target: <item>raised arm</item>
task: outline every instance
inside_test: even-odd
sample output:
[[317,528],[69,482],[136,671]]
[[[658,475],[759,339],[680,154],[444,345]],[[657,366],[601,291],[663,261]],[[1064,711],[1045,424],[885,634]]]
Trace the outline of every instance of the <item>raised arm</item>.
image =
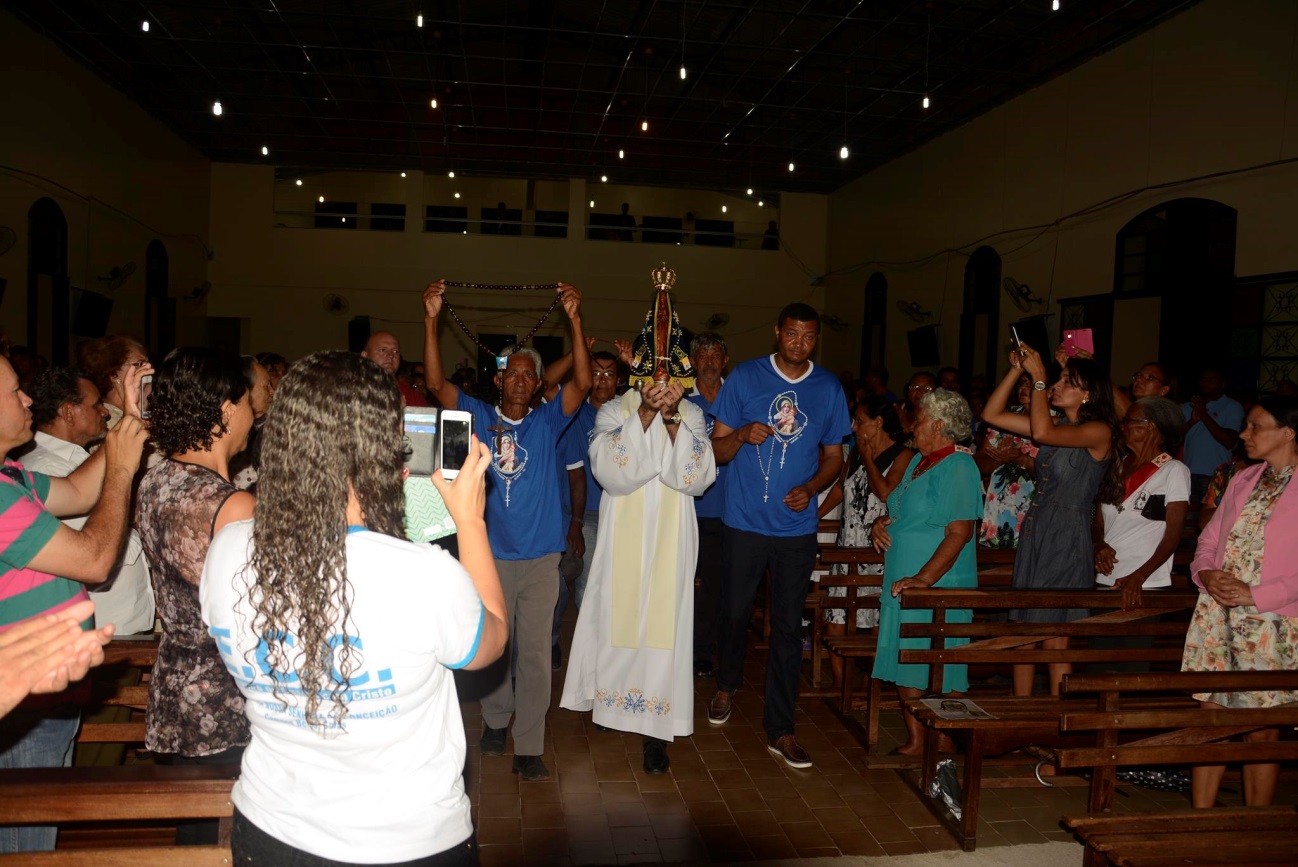
[[589,392],[592,385],[592,373],[587,343],[583,332],[581,316],[581,294],[574,286],[560,282],[558,290],[561,296],[564,309],[569,319],[572,343],[572,361],[573,377],[569,387],[562,390],[564,416],[571,416],[580,406]]
[[443,407],[452,410],[458,407],[459,389],[446,379],[440,351],[438,332],[439,317],[444,301],[445,285],[444,280],[439,279],[426,287],[423,294],[424,316],[424,350],[425,384],[426,389],[434,394]]
[[[1034,389],[1030,401],[1029,417],[1031,438],[1038,444],[1060,447],[1087,448],[1095,459],[1101,459],[1107,456],[1111,448],[1113,432],[1107,424],[1097,421],[1087,422],[1080,425],[1058,425],[1050,410],[1048,391]],[[1022,367],[1035,381],[1045,381],[1046,371],[1044,362],[1038,353],[1026,344],[1021,344]]]
[[1010,412],[1008,407],[1010,398],[1017,388],[1018,381],[1022,375],[1022,360],[1018,349],[1010,352],[1010,368],[1001,382],[989,397],[982,414],[982,420],[999,429],[1025,437],[1031,436],[1031,426],[1028,418],[1024,415]]

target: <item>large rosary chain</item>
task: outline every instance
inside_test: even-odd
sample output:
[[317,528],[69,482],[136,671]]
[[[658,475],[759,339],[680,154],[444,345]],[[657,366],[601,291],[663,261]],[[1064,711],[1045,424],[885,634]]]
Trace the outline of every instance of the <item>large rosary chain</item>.
[[[455,281],[445,281],[446,286],[451,287],[501,291],[554,291],[560,286],[556,283],[544,284],[490,284]],[[498,355],[497,351],[485,345],[458,315],[451,304],[444,299],[443,304],[453,320],[470,340],[479,348],[490,355]],[[529,332],[516,342],[514,351],[528,343],[539,330],[562,301],[562,295],[556,294],[552,303]]]

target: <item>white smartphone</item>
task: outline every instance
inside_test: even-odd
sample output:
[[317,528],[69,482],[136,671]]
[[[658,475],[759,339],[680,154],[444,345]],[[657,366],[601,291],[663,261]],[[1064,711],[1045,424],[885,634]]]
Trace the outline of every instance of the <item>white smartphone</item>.
[[405,458],[405,465],[412,476],[430,477],[436,468],[438,420],[438,409],[423,407],[407,407],[403,414]]
[[142,377],[140,381],[140,391],[138,404],[140,413],[140,418],[149,420],[150,416],[148,406],[152,388],[153,375],[149,374]]
[[450,480],[456,478],[468,455],[472,437],[472,414],[465,411],[443,409],[440,414],[438,433],[438,466],[444,479]]

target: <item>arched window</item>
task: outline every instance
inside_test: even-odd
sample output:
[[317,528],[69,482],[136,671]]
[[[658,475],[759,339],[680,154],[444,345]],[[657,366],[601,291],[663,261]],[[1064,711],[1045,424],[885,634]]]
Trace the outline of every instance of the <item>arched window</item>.
[[886,278],[882,273],[876,271],[868,279],[864,288],[863,313],[860,337],[861,344],[858,377],[863,380],[870,367],[876,364],[885,363],[886,349],[887,303],[888,286]]
[[1182,198],[1162,203],[1135,216],[1116,235],[1114,300],[1160,297],[1157,346],[1151,339],[1143,357],[1159,359],[1171,365],[1183,383],[1193,383],[1204,366],[1225,366],[1230,349],[1228,334],[1221,326],[1232,318],[1231,298],[1234,291],[1237,211],[1221,202],[1197,198]]
[[164,244],[156,239],[148,245],[146,253],[145,297],[145,333],[146,343],[159,358],[163,357],[175,346],[176,324],[176,301],[169,294],[169,257]]
[[44,197],[34,203],[28,214],[27,344],[39,353],[47,356],[55,364],[67,364],[69,355],[70,292],[67,271],[68,226],[62,210],[52,198]]
[[1003,340],[999,336],[999,306],[1002,259],[991,246],[982,246],[975,250],[967,262],[964,274],[964,288],[961,318],[958,365],[962,379],[967,384],[975,374],[981,374],[994,381]]

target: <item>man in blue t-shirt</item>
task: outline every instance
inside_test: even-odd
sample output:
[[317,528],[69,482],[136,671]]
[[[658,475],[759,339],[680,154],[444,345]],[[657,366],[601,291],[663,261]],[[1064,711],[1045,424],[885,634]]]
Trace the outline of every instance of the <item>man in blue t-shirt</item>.
[[1195,506],[1202,503],[1212,476],[1218,466],[1229,461],[1246,417],[1242,404],[1225,395],[1226,379],[1217,369],[1209,368],[1202,372],[1199,383],[1199,392],[1183,405],[1185,424],[1184,456],[1191,473],[1191,504]]
[[562,508],[557,465],[559,440],[591,388],[590,365],[580,317],[580,294],[575,287],[561,283],[558,290],[570,324],[573,352],[573,379],[554,399],[532,411],[529,406],[544,386],[540,354],[526,347],[507,352],[507,364],[498,376],[501,400],[499,409],[461,392],[444,374],[437,329],[445,291],[443,280],[430,284],[424,292],[426,387],[436,395],[444,408],[472,412],[474,433],[491,447],[493,458],[487,486],[486,524],[510,619],[510,643],[518,647],[513,682],[507,661],[489,670],[499,677],[494,689],[481,700],[484,728],[480,745],[483,755],[504,755],[506,729],[512,717],[515,752],[513,770],[526,780],[547,780],[549,773],[540,757],[544,749],[544,723],[551,699],[550,627],[559,587],[558,563],[566,543],[566,516]]
[[[612,353],[601,351],[591,354],[592,391],[559,441],[559,452],[566,467],[569,492],[570,519],[567,533],[568,549],[581,560],[581,569],[574,581],[572,598],[577,608],[581,607],[589,574],[591,558],[596,544],[602,489],[591,473],[587,453],[598,410],[605,402],[616,397],[619,379],[618,360]],[[561,579],[559,598],[555,608],[552,630],[552,669],[561,668],[562,658],[559,642],[562,615],[569,601],[568,587]]]
[[[726,468],[718,465],[716,482],[694,502],[699,533],[698,554],[695,577],[695,615],[693,645],[693,660],[696,677],[709,677],[713,671],[714,648],[717,631],[717,610],[722,569],[722,509]],[[690,358],[695,370],[695,388],[685,397],[703,410],[710,437],[714,428],[713,408],[724,381],[722,375],[729,362],[725,341],[718,333],[708,331],[697,334],[690,344]]]
[[765,570],[771,573],[771,632],[766,671],[764,724],[769,751],[796,769],[810,767],[813,761],[794,736],[794,713],[802,651],[801,617],[817,550],[817,494],[838,477],[843,463],[842,443],[852,433],[846,402],[839,379],[809,360],[819,338],[819,316],[809,305],[794,302],[781,310],[775,330],[777,352],[739,365],[722,388],[712,409],[715,420],[712,441],[718,464],[729,464],[722,507],[724,572],[722,576],[718,642],[717,691],[709,704],[709,722],[718,726],[729,719],[734,691],[741,687],[748,624],[757,587]]

